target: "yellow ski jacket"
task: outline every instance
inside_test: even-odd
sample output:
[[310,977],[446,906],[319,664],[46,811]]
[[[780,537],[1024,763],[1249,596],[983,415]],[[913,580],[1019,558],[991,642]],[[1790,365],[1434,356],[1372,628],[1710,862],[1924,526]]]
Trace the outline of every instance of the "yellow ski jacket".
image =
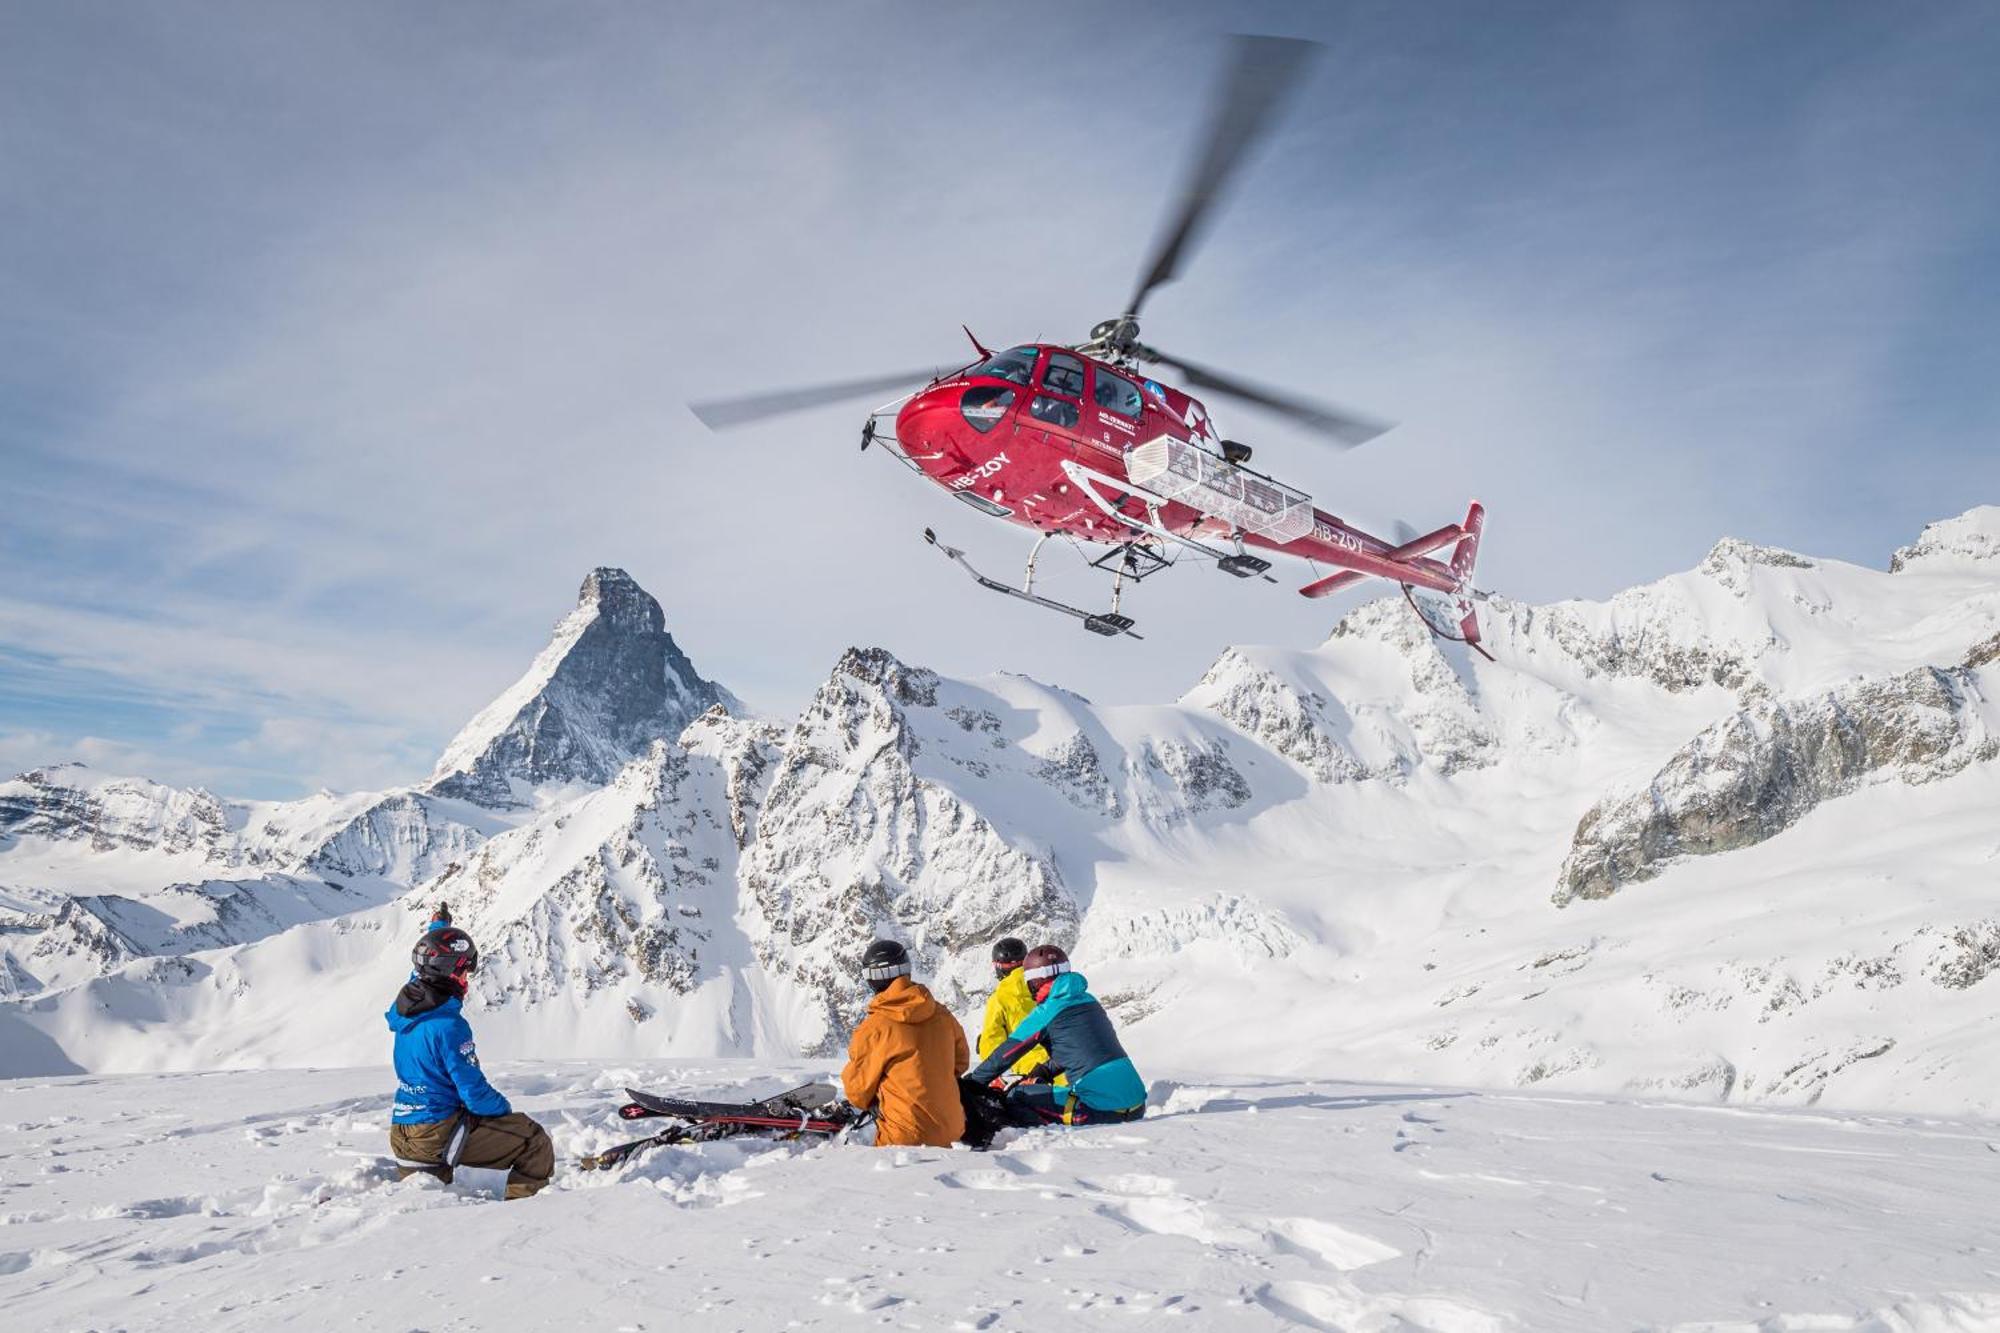
[[[1037,1007],[1029,991],[1023,969],[1016,967],[1000,980],[986,1005],[982,1027],[977,1043],[978,1053],[982,1059],[1006,1039],[1015,1026]],[[1050,1059],[1045,1048],[1038,1044],[1013,1064],[1010,1072],[1024,1076]]]

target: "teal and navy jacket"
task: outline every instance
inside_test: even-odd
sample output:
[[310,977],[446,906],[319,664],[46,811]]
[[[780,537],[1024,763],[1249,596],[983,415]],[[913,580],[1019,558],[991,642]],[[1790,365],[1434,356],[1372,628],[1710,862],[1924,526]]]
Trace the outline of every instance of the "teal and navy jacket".
[[1002,1073],[1037,1043],[1048,1049],[1051,1065],[1064,1071],[1073,1094],[1091,1109],[1109,1112],[1130,1110],[1146,1102],[1146,1087],[1121,1045],[1110,1019],[1096,999],[1089,995],[1085,977],[1073,971],[1057,975],[1048,994],[966,1078],[984,1084]]
[[478,1063],[472,1032],[461,1012],[461,999],[413,981],[405,986],[384,1016],[394,1035],[394,1066],[399,1082],[391,1119],[398,1124],[425,1124],[444,1120],[463,1110],[483,1119],[510,1114],[510,1104],[486,1080]]

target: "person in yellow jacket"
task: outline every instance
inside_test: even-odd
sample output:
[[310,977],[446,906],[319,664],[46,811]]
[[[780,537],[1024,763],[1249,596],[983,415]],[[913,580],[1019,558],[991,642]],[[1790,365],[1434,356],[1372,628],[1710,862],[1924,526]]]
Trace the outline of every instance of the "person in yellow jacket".
[[876,1146],[949,1146],[964,1133],[965,1123],[958,1081],[970,1065],[966,1036],[958,1020],[912,977],[907,951],[896,941],[877,940],[862,955],[863,977],[876,995],[850,1040],[849,1057],[842,1076],[844,1095],[853,1106],[878,1113]]
[[[1021,969],[1028,950],[1023,940],[1008,936],[994,944],[991,956],[998,984],[987,1002],[977,1049],[982,1060],[991,1053],[1036,1006]],[[1027,1077],[1048,1062],[1047,1049],[1037,1045],[1012,1065],[1008,1072]]]

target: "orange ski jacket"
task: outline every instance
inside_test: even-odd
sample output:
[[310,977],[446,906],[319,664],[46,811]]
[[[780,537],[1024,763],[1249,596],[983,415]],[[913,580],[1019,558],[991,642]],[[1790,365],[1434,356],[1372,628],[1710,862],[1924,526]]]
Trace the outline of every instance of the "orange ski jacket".
[[899,976],[872,1000],[866,1016],[852,1035],[842,1088],[849,1103],[878,1111],[877,1146],[950,1146],[965,1130],[957,1079],[970,1065],[968,1043],[958,1020],[934,999],[926,987]]

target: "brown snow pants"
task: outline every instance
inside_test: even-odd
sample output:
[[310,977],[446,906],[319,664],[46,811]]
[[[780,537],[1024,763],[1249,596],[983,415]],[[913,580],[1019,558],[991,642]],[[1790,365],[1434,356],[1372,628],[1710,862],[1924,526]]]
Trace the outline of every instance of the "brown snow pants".
[[527,1115],[517,1112],[498,1117],[480,1118],[460,1113],[440,1121],[421,1124],[392,1124],[390,1135],[391,1149],[397,1161],[400,1180],[421,1171],[451,1182],[454,1166],[508,1170],[506,1199],[526,1198],[543,1188],[554,1174],[553,1142],[540,1124]]

